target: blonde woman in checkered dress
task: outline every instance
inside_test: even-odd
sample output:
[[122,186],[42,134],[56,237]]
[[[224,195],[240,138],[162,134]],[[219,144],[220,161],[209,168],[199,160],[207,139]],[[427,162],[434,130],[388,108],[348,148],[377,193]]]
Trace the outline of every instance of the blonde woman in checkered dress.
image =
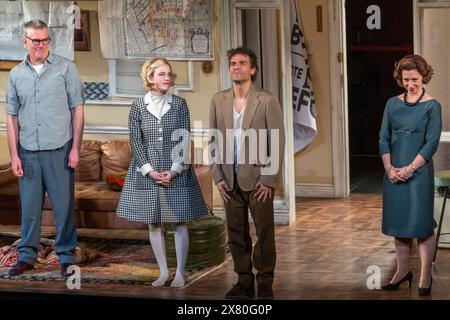
[[160,277],[151,284],[155,286],[163,286],[169,279],[165,249],[165,241],[162,224],[172,224],[176,225],[175,242],[177,261],[176,275],[171,284],[172,287],[181,287],[185,285],[184,275],[189,243],[186,222],[208,213],[196,176],[189,162],[190,144],[189,132],[190,128],[189,110],[184,99],[175,95],[171,95],[168,90],[174,83],[175,76],[168,61],[163,58],[154,58],[146,62],[142,68],[141,75],[145,86],[149,91],[144,97],[133,102],[129,117],[130,140],[132,152],[132,159],[117,210],[117,216],[131,221],[148,223],[150,242],[160,270]]

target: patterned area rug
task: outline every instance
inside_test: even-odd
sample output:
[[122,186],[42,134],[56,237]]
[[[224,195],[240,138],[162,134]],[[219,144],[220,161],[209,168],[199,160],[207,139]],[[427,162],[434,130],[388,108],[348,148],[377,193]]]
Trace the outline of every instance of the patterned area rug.
[[[82,262],[76,265],[80,266],[81,274],[81,283],[107,283],[120,284],[149,285],[158,278],[159,272],[158,267],[154,256],[148,241],[138,240],[108,239],[103,239],[85,238],[79,237],[78,242],[78,246],[81,250],[82,254]],[[41,263],[36,263],[34,269],[18,276],[9,276],[7,272],[10,266],[0,266],[0,279],[40,281],[67,281],[60,274],[60,266],[53,261],[48,264],[44,261]],[[195,266],[188,266],[185,275],[186,284],[184,287],[191,285],[194,281],[204,276],[223,265],[223,262],[220,266],[207,267],[199,265]],[[7,234],[0,234],[0,247],[8,246],[17,241],[18,236]],[[175,274],[175,269],[170,269],[171,279],[165,284],[170,287],[170,282]]]

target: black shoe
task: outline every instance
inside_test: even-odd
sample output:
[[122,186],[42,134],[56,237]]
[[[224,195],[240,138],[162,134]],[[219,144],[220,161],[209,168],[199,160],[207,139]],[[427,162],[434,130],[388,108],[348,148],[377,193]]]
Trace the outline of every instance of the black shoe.
[[419,296],[427,296],[431,294],[432,282],[433,278],[431,276],[430,286],[427,288],[422,288],[420,287],[418,288],[418,292]]
[[254,285],[245,285],[239,282],[238,281],[225,295],[225,299],[250,299],[254,298],[255,294],[255,290]]
[[75,273],[74,269],[70,274],[68,271],[69,266],[74,265],[70,263],[64,263],[62,264],[61,265],[61,275],[64,277],[68,277]]
[[382,286],[382,289],[391,291],[393,290],[397,290],[402,283],[406,281],[408,281],[409,288],[410,286],[411,288],[411,284],[413,276],[413,275],[411,271],[409,271],[402,279],[395,283],[390,283],[386,285]]
[[21,274],[29,270],[31,270],[35,267],[34,266],[26,262],[22,261],[18,261],[12,268],[8,270],[8,274],[12,276],[16,276]]
[[273,295],[272,286],[270,285],[261,285],[263,284],[259,285],[258,284],[257,299],[262,300],[271,300],[273,299]]

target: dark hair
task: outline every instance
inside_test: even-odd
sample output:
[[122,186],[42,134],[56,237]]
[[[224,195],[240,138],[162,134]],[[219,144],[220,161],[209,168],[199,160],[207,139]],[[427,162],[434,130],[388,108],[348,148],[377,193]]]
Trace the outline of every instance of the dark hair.
[[251,49],[244,47],[236,47],[238,48],[233,48],[228,50],[227,53],[228,61],[230,62],[233,56],[239,54],[248,56],[250,59],[251,68],[255,68],[256,70],[255,74],[251,77],[252,82],[256,81],[258,70],[259,70],[257,61],[257,57],[255,53]]
[[36,30],[40,30],[47,29],[48,31],[48,27],[47,25],[44,21],[40,20],[31,20],[25,23],[24,22],[23,28],[24,32],[24,36],[27,36],[27,33],[29,29]]
[[404,86],[402,80],[402,71],[404,70],[408,71],[412,70],[416,70],[423,78],[422,83],[426,84],[430,81],[434,72],[432,67],[428,64],[424,58],[418,55],[407,55],[395,63],[395,69],[393,75],[398,85],[403,88]]

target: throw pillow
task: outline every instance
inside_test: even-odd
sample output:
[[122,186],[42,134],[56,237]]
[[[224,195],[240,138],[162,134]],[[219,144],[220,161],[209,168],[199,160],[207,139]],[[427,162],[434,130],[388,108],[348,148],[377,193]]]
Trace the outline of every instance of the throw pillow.
[[113,175],[109,175],[106,177],[106,181],[109,186],[114,190],[117,191],[121,191],[124,185],[127,174],[126,170],[125,172],[118,173]]

